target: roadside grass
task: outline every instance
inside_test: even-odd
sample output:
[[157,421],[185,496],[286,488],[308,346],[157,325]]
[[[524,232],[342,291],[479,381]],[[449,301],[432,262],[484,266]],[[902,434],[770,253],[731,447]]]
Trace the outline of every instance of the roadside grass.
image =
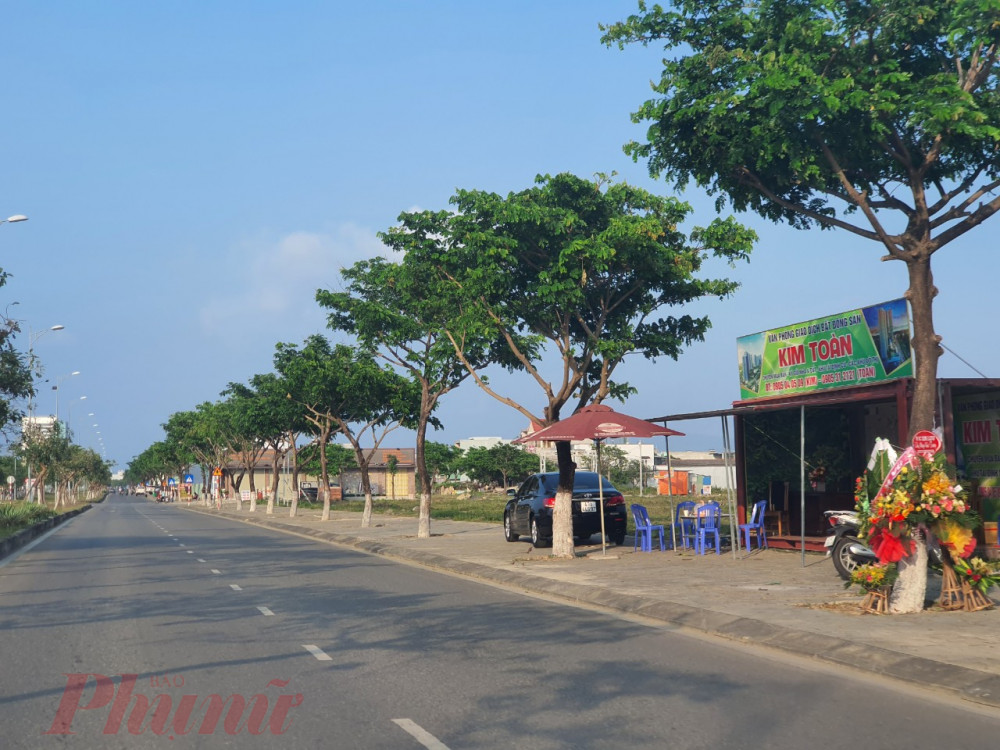
[[29,527],[42,520],[59,515],[59,513],[47,507],[25,502],[0,504],[0,539],[11,536],[21,530]]
[[[432,496],[431,509],[431,518],[502,524],[503,510],[508,498],[504,493],[473,492],[460,494],[436,494]],[[676,496],[672,498],[648,493],[642,494],[624,494],[626,506],[636,503],[646,507],[653,523],[663,525],[669,531],[671,520],[671,498],[674,505],[683,500],[698,501],[708,499],[725,504],[724,496]],[[418,499],[395,499],[378,496],[373,499],[373,513],[378,514],[416,518],[418,514]],[[364,498],[352,497],[345,500],[331,502],[331,510],[362,513],[364,506]],[[321,503],[300,503],[301,508],[322,508]],[[723,535],[728,532],[728,520],[723,518],[722,525]],[[628,528],[631,532],[634,527],[630,512],[628,518]]]

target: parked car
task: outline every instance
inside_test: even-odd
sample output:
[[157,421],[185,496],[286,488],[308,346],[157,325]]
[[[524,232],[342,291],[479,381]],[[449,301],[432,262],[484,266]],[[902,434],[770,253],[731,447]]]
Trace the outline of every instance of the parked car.
[[[552,515],[559,475],[556,471],[531,475],[507,502],[504,511],[504,530],[506,541],[515,542],[522,535],[529,535],[535,547],[549,546],[552,539]],[[572,504],[573,535],[577,542],[582,542],[601,531],[601,520],[598,507],[600,493],[599,478],[596,472],[577,471],[575,475]],[[605,534],[617,545],[624,544],[627,522],[627,511],[623,495],[604,477],[603,485]]]

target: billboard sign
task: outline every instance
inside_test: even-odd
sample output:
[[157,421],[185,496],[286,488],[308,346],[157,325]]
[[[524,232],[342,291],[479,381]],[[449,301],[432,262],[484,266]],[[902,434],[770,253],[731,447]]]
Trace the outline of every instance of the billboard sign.
[[908,310],[906,300],[898,299],[863,308],[741,337],[737,340],[741,399],[763,398],[807,393],[834,388],[881,382],[913,374]]
[[1000,392],[993,392],[968,396],[954,396],[952,405],[953,411],[957,462],[960,479],[973,482],[980,500],[982,514],[985,520],[994,521],[1000,513]]

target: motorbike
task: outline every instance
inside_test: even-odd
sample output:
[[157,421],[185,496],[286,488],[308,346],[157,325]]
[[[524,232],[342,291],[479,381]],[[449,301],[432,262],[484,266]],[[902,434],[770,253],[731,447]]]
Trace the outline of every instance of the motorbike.
[[[824,544],[837,572],[845,581],[850,579],[851,573],[857,566],[878,562],[877,557],[868,545],[858,537],[859,526],[857,512],[852,510],[828,510],[823,513],[831,527],[827,532],[827,537]],[[938,570],[942,563],[942,550],[932,536],[927,543],[928,563],[932,572]]]
[[842,579],[849,580],[853,570],[861,565],[877,562],[877,557],[867,544],[858,537],[859,524],[856,511],[850,510],[824,510],[824,515],[831,527],[827,532],[827,537],[824,544],[827,549],[827,556],[832,557],[834,567]]

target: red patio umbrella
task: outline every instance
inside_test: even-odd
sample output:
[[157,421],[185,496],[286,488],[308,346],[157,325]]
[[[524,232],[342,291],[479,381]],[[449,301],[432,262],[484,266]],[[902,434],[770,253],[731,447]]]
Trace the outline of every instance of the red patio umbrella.
[[603,404],[592,404],[583,407],[571,416],[528,435],[516,439],[514,443],[583,440],[592,439],[596,442],[602,539],[602,553],[606,555],[606,546],[604,522],[603,489],[601,461],[601,441],[605,439],[630,437],[643,438],[662,436],[681,436],[685,434],[660,425],[620,413]]

